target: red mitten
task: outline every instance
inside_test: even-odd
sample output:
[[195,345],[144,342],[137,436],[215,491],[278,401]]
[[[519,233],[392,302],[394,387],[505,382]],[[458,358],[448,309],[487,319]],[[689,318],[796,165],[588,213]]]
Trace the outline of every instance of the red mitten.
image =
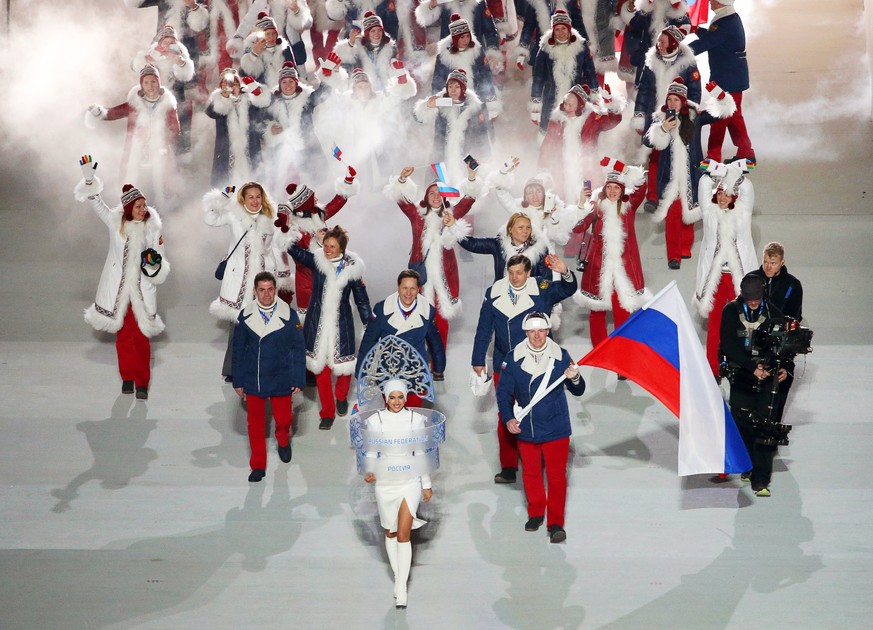
[[613,158],[605,157],[600,161],[600,165],[606,169],[613,170],[621,172],[625,169],[625,165],[620,161]]
[[715,81],[711,81],[706,84],[705,88],[712,96],[718,100],[723,100],[726,94],[723,89],[718,86]]
[[242,86],[240,90],[246,93],[250,93],[255,96],[259,96],[261,93],[260,84],[255,81],[253,77],[246,76],[241,79]]
[[407,81],[407,75],[405,71],[404,63],[400,60],[396,59],[392,59],[391,63],[393,68],[397,72],[398,80],[398,84],[405,84]]
[[356,170],[352,166],[348,166],[348,173],[344,180],[345,184],[353,184],[356,174]]

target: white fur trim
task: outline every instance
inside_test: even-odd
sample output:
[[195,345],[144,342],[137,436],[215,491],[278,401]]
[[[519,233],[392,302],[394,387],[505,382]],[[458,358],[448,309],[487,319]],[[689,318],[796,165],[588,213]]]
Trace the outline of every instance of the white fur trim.
[[585,49],[586,40],[576,30],[571,28],[571,40],[575,35],[575,40],[561,45],[551,45],[548,40],[553,36],[551,27],[540,39],[540,54],[547,54],[553,61],[552,76],[555,87],[556,102],[560,102],[572,86],[576,71],[578,59]]
[[724,119],[732,116],[736,111],[736,103],[733,97],[730,93],[726,92],[723,99],[708,98],[703,109],[715,118]]
[[352,263],[346,264],[338,275],[333,265],[326,257],[322,249],[313,254],[316,269],[325,276],[325,283],[322,295],[320,320],[313,350],[307,353],[306,364],[308,369],[317,375],[327,366],[337,375],[349,375],[354,373],[355,360],[339,362],[338,344],[339,340],[339,316],[340,302],[344,288],[351,282],[361,279],[365,270],[363,262],[357,254],[347,250],[344,257]]
[[663,62],[654,45],[647,53],[645,59],[645,66],[651,70],[655,77],[655,86],[656,90],[655,99],[656,107],[660,107],[665,102],[669,86],[677,76],[681,75],[683,71],[691,67],[697,67],[696,58],[692,50],[686,45],[680,42],[679,50],[675,59],[668,63]]
[[422,286],[422,292],[431,303],[438,303],[438,310],[445,319],[450,320],[460,313],[461,307],[460,297],[453,300],[445,275],[443,263],[443,227],[442,218],[434,212],[428,212],[424,218],[424,227],[421,239],[421,245],[428,281]]
[[350,183],[345,183],[345,176],[340,176],[335,180],[334,187],[335,194],[347,199],[348,199],[356,195],[360,192],[361,185],[357,178]]
[[418,187],[410,176],[405,182],[400,182],[399,177],[395,176],[390,179],[388,183],[383,189],[383,194],[396,204],[404,201],[414,204],[418,204]]
[[427,105],[429,97],[427,97],[416,102],[413,108],[413,116],[417,122],[424,124],[431,123],[435,121],[438,114],[438,108],[431,108]]
[[478,178],[472,181],[465,178],[459,187],[460,190],[463,195],[478,200],[486,196],[488,192],[488,185],[477,177]]
[[438,4],[435,8],[431,9],[429,2],[423,2],[416,7],[414,12],[416,20],[421,27],[426,28],[436,23],[439,19],[441,15],[441,8]]
[[[661,138],[661,133],[668,134],[670,141],[671,177],[660,196],[658,207],[652,217],[652,221],[658,223],[665,219],[672,203],[676,200],[680,200],[682,215],[686,216],[690,209],[691,199],[690,182],[688,164],[688,149],[683,143],[679,135],[679,126],[668,132],[664,132],[659,120],[656,116],[649,130],[649,135],[657,149],[659,144],[654,138]],[[665,144],[661,149],[667,148]]]
[[74,189],[74,196],[75,200],[81,203],[92,197],[95,197],[101,194],[104,188],[102,180],[95,175],[90,184],[83,178],[77,184]]

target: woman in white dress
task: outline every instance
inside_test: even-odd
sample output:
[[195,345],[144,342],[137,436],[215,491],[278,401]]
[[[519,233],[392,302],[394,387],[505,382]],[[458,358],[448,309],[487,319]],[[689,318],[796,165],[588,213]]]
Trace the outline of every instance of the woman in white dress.
[[[377,480],[374,473],[368,472],[363,479],[368,483],[376,483],[375,493],[381,524],[386,533],[385,541],[388,558],[395,576],[395,591],[396,607],[405,608],[407,604],[407,585],[412,557],[410,537],[412,530],[420,527],[426,523],[415,515],[421,498],[428,503],[432,496],[430,475],[417,476],[402,480],[396,478]],[[383,391],[387,407],[367,418],[369,430],[393,433],[409,432],[425,428],[425,416],[406,408],[407,385],[405,381],[394,379],[384,382]],[[380,456],[406,462],[414,455],[424,456],[424,452],[416,451],[412,455],[384,453]]]

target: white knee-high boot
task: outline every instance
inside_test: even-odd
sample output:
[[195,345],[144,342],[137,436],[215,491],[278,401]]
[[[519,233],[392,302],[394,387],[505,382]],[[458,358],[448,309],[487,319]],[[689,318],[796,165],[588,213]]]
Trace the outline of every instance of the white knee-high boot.
[[396,607],[400,608],[405,608],[407,604],[407,583],[410,571],[412,557],[411,542],[397,542],[397,572],[395,580]]
[[393,574],[396,580],[397,572],[397,558],[398,542],[396,536],[394,538],[385,536],[385,545],[388,558]]

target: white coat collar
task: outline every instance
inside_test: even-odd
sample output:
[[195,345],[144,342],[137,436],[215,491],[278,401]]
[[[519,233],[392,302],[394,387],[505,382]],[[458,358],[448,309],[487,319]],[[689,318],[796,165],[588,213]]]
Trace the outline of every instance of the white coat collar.
[[500,312],[507,316],[508,319],[524,314],[534,306],[532,296],[539,295],[540,291],[535,277],[529,277],[522,289],[512,289],[516,296],[516,303],[513,304],[509,294],[510,283],[507,276],[495,282],[492,288],[493,306]]
[[290,319],[290,308],[288,304],[281,299],[277,299],[275,310],[268,323],[264,322],[263,318],[258,311],[258,304],[256,300],[247,305],[243,310],[245,324],[256,334],[262,339],[271,333],[280,330]]
[[523,341],[516,346],[513,352],[513,358],[516,362],[520,362],[520,366],[523,371],[531,375],[532,378],[543,375],[548,364],[548,360],[552,359],[556,362],[562,358],[562,352],[560,347],[556,342],[551,339],[547,338],[545,347],[541,354],[539,362],[535,358],[535,354],[528,345],[527,340]]
[[405,319],[398,306],[399,294],[396,292],[387,297],[384,302],[383,311],[390,325],[396,329],[398,334],[423,326],[430,310],[430,304],[426,297],[420,294],[417,299],[415,310]]

